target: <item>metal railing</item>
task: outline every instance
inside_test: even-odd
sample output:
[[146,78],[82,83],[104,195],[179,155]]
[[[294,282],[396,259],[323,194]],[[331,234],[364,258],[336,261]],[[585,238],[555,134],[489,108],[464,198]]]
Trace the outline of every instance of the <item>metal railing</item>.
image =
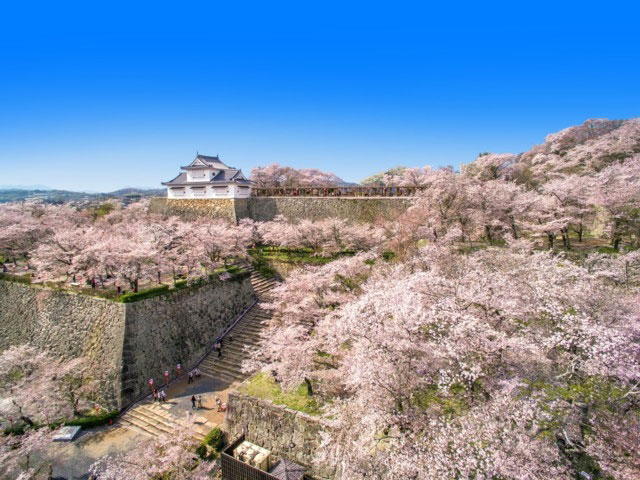
[[[167,383],[159,387],[162,389],[167,388],[178,381],[190,371],[196,367],[214,350],[217,340],[223,340],[226,335],[230,332],[237,323],[241,321],[250,310],[260,301],[256,298],[253,302],[240,313],[232,323],[216,340],[196,362],[189,368],[185,369],[184,373],[179,376],[177,376]],[[153,397],[151,393],[148,392],[141,394],[132,400],[129,404],[122,408],[118,416],[118,419],[122,417],[125,413],[134,407],[138,403],[148,398]]]
[[318,187],[309,186],[305,187],[292,187],[264,188],[256,187],[252,189],[252,196],[257,197],[406,197],[415,195],[426,190],[428,186],[396,186],[374,187]]

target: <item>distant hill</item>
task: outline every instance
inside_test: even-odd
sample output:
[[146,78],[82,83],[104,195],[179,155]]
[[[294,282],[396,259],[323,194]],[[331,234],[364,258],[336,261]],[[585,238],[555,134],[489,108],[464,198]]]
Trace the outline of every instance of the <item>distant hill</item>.
[[25,189],[21,187],[20,188],[6,189],[0,188],[0,203],[15,201],[34,200],[40,200],[51,203],[61,203],[71,201],[87,201],[104,200],[112,198],[124,198],[132,196],[149,197],[166,196],[166,189],[156,189],[126,188],[107,193],[92,193],[68,191],[64,190],[40,189]]
[[29,191],[38,190],[43,191],[52,190],[51,188],[46,186],[40,185],[0,185],[0,190],[25,190]]

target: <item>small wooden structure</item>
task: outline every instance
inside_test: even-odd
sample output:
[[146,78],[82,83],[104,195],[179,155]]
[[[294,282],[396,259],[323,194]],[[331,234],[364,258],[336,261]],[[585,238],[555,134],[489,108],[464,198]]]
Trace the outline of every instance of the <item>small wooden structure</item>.
[[305,468],[286,459],[282,458],[275,464],[273,469],[269,472],[260,469],[246,463],[235,457],[234,453],[245,441],[244,434],[222,451],[221,458],[222,480],[303,480],[305,473]]
[[427,186],[396,186],[352,187],[325,187],[302,186],[298,187],[260,188],[253,187],[252,196],[259,197],[405,197],[415,195],[427,189]]

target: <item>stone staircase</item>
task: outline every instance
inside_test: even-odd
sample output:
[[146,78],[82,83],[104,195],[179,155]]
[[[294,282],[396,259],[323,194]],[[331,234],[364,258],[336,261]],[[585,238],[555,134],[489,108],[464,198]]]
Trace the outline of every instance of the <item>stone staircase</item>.
[[[217,351],[212,351],[198,366],[202,375],[209,376],[230,384],[244,380],[249,375],[242,372],[242,364],[249,356],[252,349],[256,348],[260,340],[260,333],[266,326],[266,322],[271,316],[270,312],[262,308],[261,303],[269,301],[268,292],[278,284],[275,280],[265,278],[251,267],[251,282],[257,297],[258,301],[233,328],[222,341],[222,356],[218,357]],[[166,434],[170,435],[183,426],[186,421],[186,417],[180,419],[170,412],[171,403],[155,403],[147,398],[128,410],[119,420],[120,424],[130,429],[143,434],[154,436]],[[196,413],[196,431],[194,438],[199,441],[216,425]]]
[[260,340],[260,333],[266,327],[266,323],[271,317],[270,312],[264,309],[260,303],[269,301],[268,292],[278,284],[275,280],[263,277],[256,271],[251,268],[251,282],[259,300],[234,327],[230,333],[225,337],[222,343],[222,356],[218,357],[217,352],[213,351],[203,360],[199,366],[202,374],[221,379],[230,383],[244,380],[248,375],[242,372],[242,364],[249,356],[251,351],[256,348]]
[[[167,410],[172,405],[168,403],[155,403],[149,400],[146,400],[129,410],[120,418],[119,423],[124,426],[132,430],[142,434],[154,436],[163,435],[172,435],[187,424],[186,417],[181,420]],[[213,422],[208,422],[206,418],[195,414],[195,430],[194,437],[198,442],[202,441],[207,433],[216,426]]]
[[267,278],[263,276],[252,267],[248,268],[251,273],[251,281],[252,285],[257,297],[260,302],[268,302],[271,298],[268,293],[271,289],[278,285],[278,283],[275,279],[271,278]]

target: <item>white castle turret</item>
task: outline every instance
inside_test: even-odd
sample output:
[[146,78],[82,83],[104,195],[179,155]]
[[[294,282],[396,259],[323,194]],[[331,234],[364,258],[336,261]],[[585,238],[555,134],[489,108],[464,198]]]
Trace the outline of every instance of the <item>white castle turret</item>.
[[251,196],[252,182],[245,177],[239,169],[232,168],[222,163],[218,156],[207,156],[198,154],[189,165],[180,167],[184,171],[170,181],[161,183],[167,187],[167,198],[172,199],[217,198],[246,198]]

